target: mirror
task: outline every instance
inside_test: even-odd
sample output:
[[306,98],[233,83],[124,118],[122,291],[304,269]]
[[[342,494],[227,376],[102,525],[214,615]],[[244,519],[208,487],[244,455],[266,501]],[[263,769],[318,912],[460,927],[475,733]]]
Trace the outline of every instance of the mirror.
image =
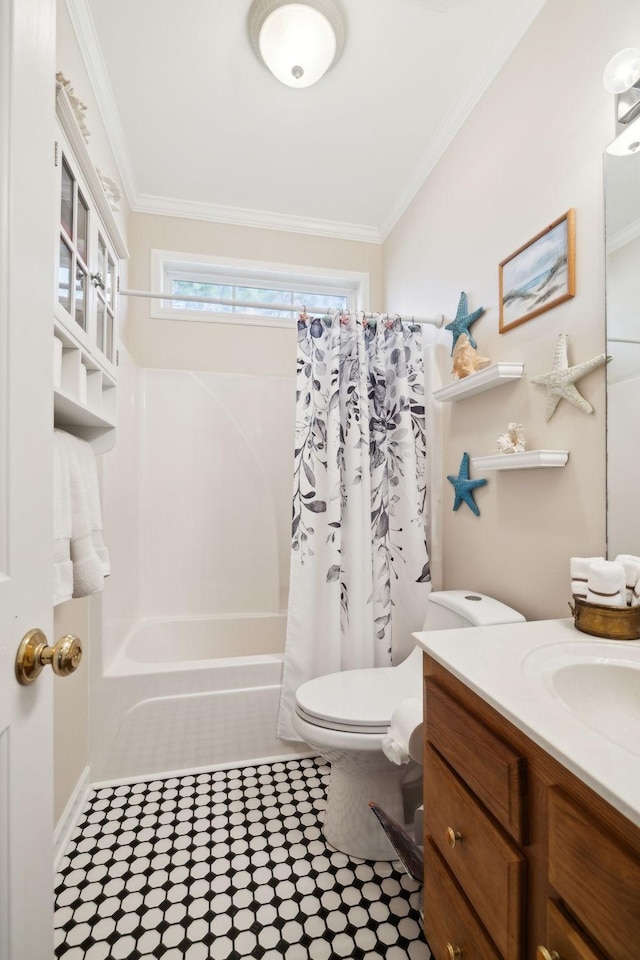
[[614,358],[607,366],[607,553],[611,559],[620,553],[640,555],[640,503],[638,496],[640,468],[640,137],[640,119],[631,126],[637,128],[638,151],[613,152],[634,141],[628,129],[607,149],[604,166],[606,226],[606,297],[607,353]]

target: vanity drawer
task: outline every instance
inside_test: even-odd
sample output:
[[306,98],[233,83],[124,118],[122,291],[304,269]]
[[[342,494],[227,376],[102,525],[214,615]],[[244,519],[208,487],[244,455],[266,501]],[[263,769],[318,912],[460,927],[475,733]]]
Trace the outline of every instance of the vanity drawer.
[[473,911],[460,892],[448,869],[431,841],[426,841],[424,849],[424,889],[425,903],[424,926],[426,938],[435,960],[450,960],[450,956],[456,956],[456,947],[460,952],[459,956],[468,960],[500,960],[499,955],[486,935]]
[[[548,843],[549,855],[548,880],[556,893],[603,952],[618,960],[637,960],[640,947],[640,859],[632,854],[601,825],[557,789],[549,791],[548,826]],[[625,821],[620,817],[621,836]]]
[[523,955],[523,928],[526,860],[514,844],[489,817],[474,797],[427,743],[425,748],[424,795],[425,835],[430,836],[478,914],[488,933],[506,960],[519,960]]
[[429,741],[456,771],[489,810],[518,843],[526,844],[526,759],[503,742],[500,738],[447,693],[434,681],[427,677],[425,681],[426,689],[426,736]]
[[[604,960],[603,956],[587,943],[584,936],[552,901],[547,900],[547,937],[544,945],[551,956],[557,954],[561,960]],[[543,950],[538,949],[536,960],[543,960],[544,956]]]

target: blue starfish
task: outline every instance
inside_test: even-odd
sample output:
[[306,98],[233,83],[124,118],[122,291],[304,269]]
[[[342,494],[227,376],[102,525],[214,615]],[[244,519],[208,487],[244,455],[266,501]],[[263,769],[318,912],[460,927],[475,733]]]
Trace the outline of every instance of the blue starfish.
[[462,457],[460,468],[457,476],[447,476],[447,479],[453,484],[455,495],[453,510],[457,511],[463,501],[465,502],[476,516],[480,516],[480,512],[473,498],[473,489],[483,486],[487,484],[487,479],[469,480],[469,454],[465,452]]
[[485,312],[483,307],[477,309],[471,314],[467,313],[468,305],[468,301],[466,293],[462,292],[460,298],[455,319],[450,323],[445,326],[445,330],[451,330],[453,338],[452,349],[452,356],[458,337],[464,333],[468,336],[470,344],[476,350],[477,344],[470,332],[469,327]]

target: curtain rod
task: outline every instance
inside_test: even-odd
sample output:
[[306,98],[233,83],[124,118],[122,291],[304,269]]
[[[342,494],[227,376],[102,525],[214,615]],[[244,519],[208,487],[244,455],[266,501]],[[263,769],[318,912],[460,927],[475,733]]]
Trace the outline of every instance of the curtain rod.
[[[280,304],[219,298],[211,298],[188,295],[177,295],[169,296],[165,293],[136,290],[118,290],[119,296],[135,297],[162,300],[173,302],[189,302],[267,310],[284,311],[295,313],[301,313],[306,312],[307,315],[324,316],[334,312],[325,308],[320,309],[306,308],[302,304],[296,306]],[[365,312],[364,316],[368,319],[374,319],[379,316],[385,318],[389,317],[403,321],[423,325],[433,325],[440,328],[444,321],[444,315],[439,315],[433,318],[422,318],[411,316],[394,314]]]

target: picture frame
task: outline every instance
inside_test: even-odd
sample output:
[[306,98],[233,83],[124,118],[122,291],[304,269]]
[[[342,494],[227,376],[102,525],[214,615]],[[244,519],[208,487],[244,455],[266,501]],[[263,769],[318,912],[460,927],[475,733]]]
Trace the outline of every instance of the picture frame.
[[504,333],[575,296],[575,210],[571,208],[499,264],[499,333]]

